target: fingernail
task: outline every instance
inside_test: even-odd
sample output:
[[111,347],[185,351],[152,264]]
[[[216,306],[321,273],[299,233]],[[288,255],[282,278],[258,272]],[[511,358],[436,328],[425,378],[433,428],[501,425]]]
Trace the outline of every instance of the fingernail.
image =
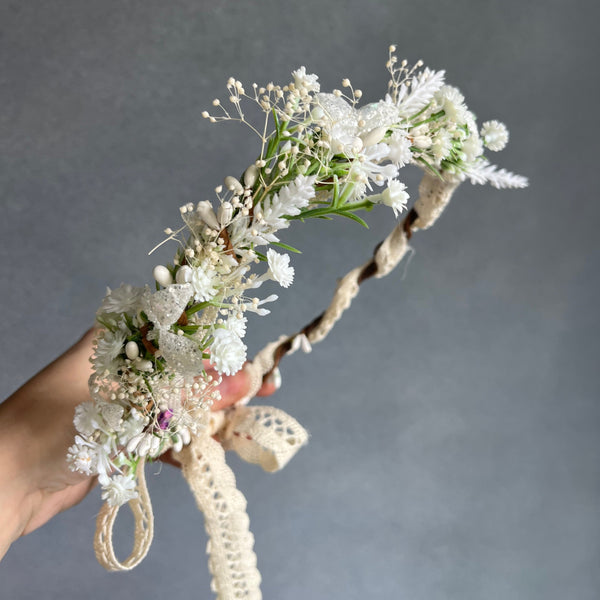
[[267,379],[265,383],[268,383],[274,385],[276,390],[280,389],[282,382],[282,378],[281,373],[278,367],[275,367]]

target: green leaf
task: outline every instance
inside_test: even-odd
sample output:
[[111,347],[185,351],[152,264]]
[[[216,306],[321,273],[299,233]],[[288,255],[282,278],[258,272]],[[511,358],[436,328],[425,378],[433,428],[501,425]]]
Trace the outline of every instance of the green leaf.
[[411,124],[411,128],[416,128],[424,124],[438,120],[444,116],[445,115],[445,111],[443,109],[433,114],[428,118],[419,122]]
[[317,217],[323,215],[331,214],[333,212],[328,205],[327,207],[320,208],[309,210],[303,212],[298,215],[290,216],[285,217],[290,220],[302,219],[313,217]]
[[368,225],[364,220],[353,213],[349,212],[342,211],[338,211],[337,214],[348,218],[360,224],[366,228],[369,229]]
[[263,254],[255,250],[254,251],[259,259],[260,260],[264,262],[268,262],[268,261],[267,257]]
[[295,253],[301,254],[302,252],[299,250],[293,247],[283,243],[279,242],[271,242],[271,245],[280,247],[289,251]]
[[347,182],[344,187],[341,196],[339,200],[339,205],[342,206],[348,201],[355,187],[353,183]]
[[178,325],[180,326],[176,326],[176,327],[184,332],[184,333],[189,334],[193,334],[197,332],[200,327],[199,325],[182,325],[184,326]]
[[189,316],[198,312],[211,305],[212,303],[209,301],[205,301],[192,306],[185,311],[187,316]]
[[274,120],[277,136],[278,138],[280,134],[280,122],[275,109],[273,108],[271,112]]
[[96,321],[100,324],[106,329],[113,333],[116,331],[117,327],[115,327],[110,324],[106,321],[100,317],[96,316]]
[[337,208],[339,205],[340,196],[339,193],[339,182],[338,177],[335,173],[333,176],[333,195],[332,202],[333,206]]
[[436,169],[426,160],[421,156],[416,159],[416,160],[424,164],[429,171],[434,175],[439,178],[443,180],[443,179],[437,169]]
[[409,118],[409,120],[413,120],[422,114],[431,106],[431,102],[427,104],[423,107],[423,108]]

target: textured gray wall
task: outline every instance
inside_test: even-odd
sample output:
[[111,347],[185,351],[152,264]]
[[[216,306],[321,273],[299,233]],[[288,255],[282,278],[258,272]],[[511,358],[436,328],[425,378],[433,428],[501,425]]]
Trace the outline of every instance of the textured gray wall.
[[[105,1],[4,2],[0,6],[0,259],[2,335],[1,399],[73,342],[90,323],[106,285],[147,282],[158,259],[145,256],[167,226],[177,224],[179,205],[207,197],[224,175],[238,173],[256,154],[252,136],[231,125],[211,126],[199,116],[232,74],[246,82],[285,81],[291,70],[304,63],[330,89],[347,75],[373,100],[385,91],[387,44],[396,41],[401,56],[447,70],[448,80],[461,88],[480,119],[500,118],[508,124],[512,141],[497,162],[530,177],[530,189],[510,192],[464,185],[435,229],[414,237],[416,254],[403,280],[400,272],[365,285],[347,317],[311,355],[289,357],[283,365],[284,386],[272,400],[310,429],[313,438],[283,472],[272,476],[230,457],[247,499],[266,599],[555,600],[600,598],[600,463],[598,379],[599,206],[596,188],[598,135],[597,3],[585,0],[403,1]],[[129,574],[106,574],[95,561],[91,544],[100,493],[15,544],[0,566],[0,597],[9,600],[83,598],[210,598],[202,520],[179,472],[168,467],[149,479],[156,518],[156,539],[146,562]],[[337,276],[364,260],[390,227],[390,211],[371,212],[369,232],[351,223],[312,223],[291,231],[287,240],[305,251],[296,261],[297,281],[269,317],[249,324],[252,350],[281,333],[296,330],[327,305]],[[132,524],[123,516],[122,556],[126,551]],[[408,174],[414,192],[419,173]]]

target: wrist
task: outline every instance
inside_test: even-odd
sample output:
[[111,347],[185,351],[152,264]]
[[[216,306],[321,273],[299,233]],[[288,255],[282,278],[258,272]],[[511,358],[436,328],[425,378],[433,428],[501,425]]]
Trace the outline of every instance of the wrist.
[[31,511],[33,492],[34,487],[29,478],[31,471],[28,461],[29,438],[22,425],[16,417],[13,400],[9,399],[0,406],[0,560],[4,555],[9,547],[23,532],[29,519],[28,515]]

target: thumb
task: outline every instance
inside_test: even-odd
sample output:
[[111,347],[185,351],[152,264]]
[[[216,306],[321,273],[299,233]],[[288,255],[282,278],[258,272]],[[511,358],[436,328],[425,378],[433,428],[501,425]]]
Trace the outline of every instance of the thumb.
[[[219,388],[221,395],[221,399],[213,404],[211,409],[214,411],[220,410],[232,406],[250,393],[250,377],[245,369],[241,369],[239,372],[232,376],[224,376]],[[281,386],[281,377],[279,369],[275,369],[267,379],[263,383],[261,387],[257,392],[257,396],[268,396],[274,393]]]

